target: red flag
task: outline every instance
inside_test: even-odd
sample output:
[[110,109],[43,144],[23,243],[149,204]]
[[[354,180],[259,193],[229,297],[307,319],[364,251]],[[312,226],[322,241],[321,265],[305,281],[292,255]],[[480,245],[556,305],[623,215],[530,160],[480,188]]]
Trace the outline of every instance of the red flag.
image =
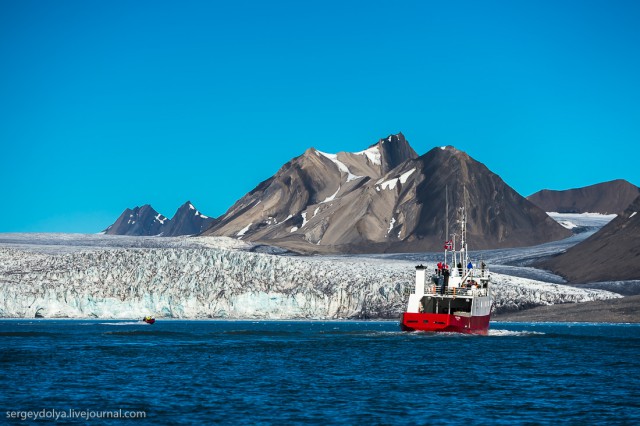
[[450,240],[445,242],[444,249],[448,250],[452,250],[453,249],[453,245],[452,240]]

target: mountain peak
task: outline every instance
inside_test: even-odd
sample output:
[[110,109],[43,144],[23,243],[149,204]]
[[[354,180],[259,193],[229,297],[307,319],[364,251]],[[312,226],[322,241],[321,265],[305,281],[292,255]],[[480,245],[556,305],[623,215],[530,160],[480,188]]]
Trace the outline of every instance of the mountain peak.
[[190,201],[186,201],[183,205],[178,208],[171,220],[163,230],[162,236],[167,236],[194,235],[200,233],[207,229],[214,221],[213,219],[201,214]]
[[188,210],[196,210],[192,203],[188,200],[179,207],[178,211],[183,209]]
[[433,148],[419,158],[424,161],[434,161],[437,163],[448,164],[450,167],[452,163],[460,164],[465,164],[472,163],[476,161],[465,152],[458,149],[451,145],[447,145]]
[[314,147],[309,147],[308,149],[304,151],[303,156],[309,156],[316,155],[317,152],[320,152]]
[[394,143],[401,143],[406,142],[406,140],[402,132],[400,132],[396,134],[391,134],[385,138],[380,139],[378,143],[380,144],[384,144],[385,142]]
[[144,236],[157,235],[161,233],[161,229],[169,219],[159,213],[149,204],[138,206],[132,209],[127,208],[120,216],[113,225],[109,226],[104,232],[111,235],[125,235]]
[[380,139],[377,144],[373,145],[370,149],[377,146],[380,151],[381,160],[382,174],[385,174],[400,164],[407,160],[417,158],[418,156],[401,132],[397,134],[392,134],[383,139]]
[[465,154],[465,152],[458,149],[455,146],[451,145],[447,145],[443,146],[435,147],[428,151],[425,155],[430,153],[441,154],[458,154],[462,153]]

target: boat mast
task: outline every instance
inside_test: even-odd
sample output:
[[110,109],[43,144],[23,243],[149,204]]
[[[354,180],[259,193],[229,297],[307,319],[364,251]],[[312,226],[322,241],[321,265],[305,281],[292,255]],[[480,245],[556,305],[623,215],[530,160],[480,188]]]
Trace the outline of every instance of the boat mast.
[[455,267],[457,264],[457,259],[456,242],[456,238],[457,234],[455,233],[454,232],[452,240],[453,242],[452,248],[453,246],[452,255],[452,268],[456,268]]
[[462,217],[461,246],[461,250],[464,252],[463,257],[461,254],[461,259],[465,273],[466,273],[467,269],[468,259],[467,247],[466,236],[466,205],[467,199],[466,184],[463,188],[463,202]]
[[[445,208],[445,221],[446,225],[445,232],[445,266],[447,263],[447,249],[449,242],[449,227],[448,206],[448,185],[446,185],[445,188],[446,210]],[[452,245],[452,249],[454,248]]]

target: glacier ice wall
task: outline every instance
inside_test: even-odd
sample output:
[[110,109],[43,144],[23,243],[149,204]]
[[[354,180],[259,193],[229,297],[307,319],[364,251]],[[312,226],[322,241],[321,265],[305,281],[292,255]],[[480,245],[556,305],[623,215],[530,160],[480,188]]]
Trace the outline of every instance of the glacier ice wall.
[[[234,244],[192,240],[197,243],[181,244],[173,243],[166,247],[86,247],[76,250],[32,250],[7,246],[0,247],[0,317],[138,318],[144,315],[172,318],[251,318],[272,319],[337,318],[398,318],[405,305],[404,287],[413,287],[414,276],[413,262],[353,257],[315,257],[289,256],[250,252]],[[607,291],[582,289],[493,273],[495,306],[498,311],[515,310],[538,305],[606,299],[620,296]]]

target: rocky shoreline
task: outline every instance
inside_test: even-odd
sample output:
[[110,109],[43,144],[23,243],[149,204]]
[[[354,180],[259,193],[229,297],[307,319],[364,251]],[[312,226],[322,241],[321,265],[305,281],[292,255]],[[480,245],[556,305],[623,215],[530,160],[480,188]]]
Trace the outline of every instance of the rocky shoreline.
[[617,299],[601,300],[579,303],[570,303],[541,306],[515,312],[511,312],[493,315],[492,320],[500,322],[579,322],[602,323],[640,323],[640,294]]

